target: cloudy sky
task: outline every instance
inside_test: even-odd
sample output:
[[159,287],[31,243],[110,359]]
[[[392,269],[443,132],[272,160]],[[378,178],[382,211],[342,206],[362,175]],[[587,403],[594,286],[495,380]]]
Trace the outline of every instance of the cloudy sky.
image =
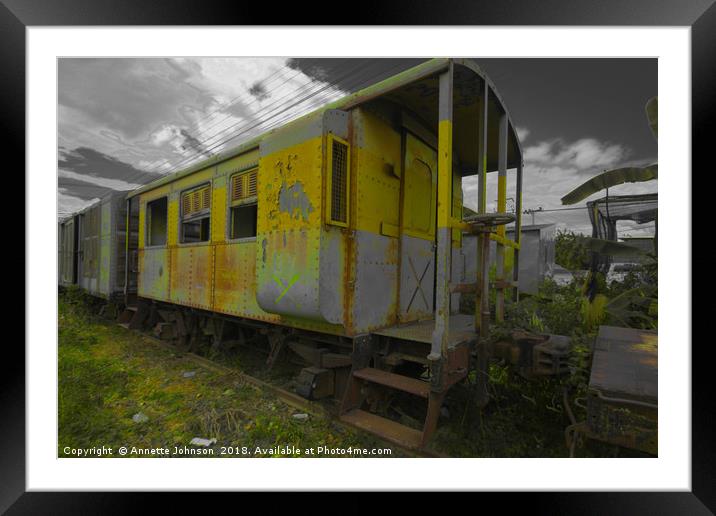
[[[59,59],[58,122],[58,210],[61,217],[111,190],[129,190],[221,151],[320,106],[421,62],[415,59],[167,58],[161,59]],[[523,207],[528,208],[559,209],[562,195],[602,170],[628,165],[642,165],[657,162],[657,145],[649,130],[644,113],[644,103],[657,93],[657,61],[653,59],[476,59],[502,94],[520,135],[525,154]],[[537,223],[553,222],[586,233],[591,232],[585,210],[573,211],[544,211],[534,216]],[[610,190],[610,194],[656,192],[657,182],[624,185]],[[474,180],[467,178],[463,184],[467,206],[476,205]],[[653,224],[640,228],[631,224],[622,224],[622,234],[653,234]],[[496,198],[495,174],[490,174],[488,202]],[[508,188],[513,184],[513,173],[508,175]]]

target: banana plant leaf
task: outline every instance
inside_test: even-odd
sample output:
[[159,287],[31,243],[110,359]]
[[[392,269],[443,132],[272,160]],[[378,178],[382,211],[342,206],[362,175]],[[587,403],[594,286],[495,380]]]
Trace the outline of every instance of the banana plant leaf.
[[596,193],[606,188],[610,188],[624,183],[643,182],[652,180],[658,178],[658,165],[654,164],[643,168],[637,167],[627,167],[606,171],[590,179],[561,198],[562,204],[567,205],[575,204]]
[[601,254],[608,255],[614,257],[635,256],[633,255],[648,256],[649,253],[639,248],[620,242],[589,237],[582,237],[581,241],[584,246],[591,251]]
[[651,327],[655,326],[655,317],[658,313],[652,309],[652,305],[657,302],[654,296],[657,292],[652,292],[652,288],[637,287],[626,291],[612,299],[606,305],[604,310],[623,325],[626,327],[631,327],[631,322],[635,320],[639,320]]
[[647,103],[645,107],[647,118],[649,125],[654,137],[658,139],[658,97],[652,97]]

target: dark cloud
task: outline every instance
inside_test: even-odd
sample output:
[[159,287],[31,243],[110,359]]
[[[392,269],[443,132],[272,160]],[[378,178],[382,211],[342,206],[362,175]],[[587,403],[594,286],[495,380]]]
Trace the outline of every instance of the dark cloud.
[[249,90],[249,93],[260,101],[264,100],[270,97],[269,93],[261,82],[255,82]]
[[588,138],[611,142],[630,148],[633,152],[632,158],[639,160],[657,156],[657,143],[650,132],[645,113],[645,105],[648,99],[658,94],[658,63],[656,58],[641,59],[621,58],[571,58],[555,59],[523,58],[498,58],[490,59],[474,58],[495,84],[505,102],[516,125],[530,130],[530,142],[550,140],[558,138],[570,141]]
[[202,70],[190,62],[179,63],[168,59],[141,59],[108,58],[104,59],[60,59],[58,65],[58,100],[61,105],[76,109],[99,125],[120,133],[127,139],[146,138],[159,122],[183,125],[187,123],[186,113],[192,110],[203,111],[215,101],[212,92],[204,91],[192,85],[188,79]]
[[118,159],[91,148],[81,147],[72,150],[60,149],[57,168],[95,177],[142,184],[157,179],[158,175],[139,170],[133,166]]
[[80,199],[86,201],[96,198],[100,198],[113,191],[111,188],[101,186],[76,179],[60,176],[58,179],[58,189],[66,193],[71,193],[72,196]]
[[196,153],[203,154],[207,156],[211,156],[212,154],[206,147],[203,143],[193,136],[185,129],[181,129],[179,132],[184,139],[182,146],[182,150],[190,149],[194,150]]

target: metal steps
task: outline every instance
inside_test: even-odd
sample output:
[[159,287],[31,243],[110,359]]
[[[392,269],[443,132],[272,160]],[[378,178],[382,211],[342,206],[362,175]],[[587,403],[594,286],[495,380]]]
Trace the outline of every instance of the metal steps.
[[[374,434],[387,441],[408,449],[423,449],[436,429],[440,408],[446,392],[433,392],[429,383],[410,377],[375,368],[366,367],[359,369],[355,369],[351,372],[341,407],[341,421],[358,428]],[[411,394],[427,400],[427,412],[422,431],[401,424],[373,413],[362,410],[362,406],[366,400],[366,384],[374,384],[383,387]]]
[[416,449],[421,447],[423,432],[414,429],[393,421],[360,409],[354,409],[340,416],[341,421],[362,430],[375,434],[388,441],[408,449]]
[[430,385],[426,382],[409,377],[392,373],[378,369],[370,368],[364,368],[354,372],[353,377],[409,393],[427,399],[430,392]]
[[129,305],[125,306],[124,311],[118,316],[118,324],[130,329],[140,329],[149,315],[149,307],[145,304],[143,305]]

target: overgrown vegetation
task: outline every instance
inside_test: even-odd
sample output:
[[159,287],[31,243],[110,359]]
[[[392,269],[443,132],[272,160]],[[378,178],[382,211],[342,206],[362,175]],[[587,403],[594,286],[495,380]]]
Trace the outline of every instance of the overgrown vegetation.
[[[185,355],[92,315],[91,301],[78,290],[72,288],[59,297],[58,398],[59,406],[58,453],[60,457],[74,456],[70,450],[106,446],[113,448],[112,456],[118,456],[119,447],[128,446],[132,457],[131,448],[195,448],[190,443],[194,437],[218,440],[212,447],[218,455],[222,447],[248,448],[248,455],[230,454],[225,456],[276,456],[299,455],[277,448],[291,446],[299,450],[313,447],[377,449],[386,446],[367,435],[350,431],[324,416],[311,414],[306,421],[295,420],[292,415],[302,412],[234,375],[204,368]],[[147,421],[135,422],[132,418],[141,413]],[[391,456],[406,456],[395,448]],[[322,456],[346,456],[326,453]]]
[[[570,399],[583,398],[587,390],[591,366],[592,348],[600,325],[654,329],[658,329],[657,296],[657,260],[651,255],[648,260],[628,272],[621,279],[608,282],[602,273],[595,276],[596,294],[591,303],[586,295],[585,277],[577,274],[569,284],[561,285],[548,278],[541,284],[536,296],[522,295],[518,303],[507,299],[505,309],[505,322],[492,326],[490,338],[493,342],[508,338],[513,330],[521,329],[540,334],[555,334],[569,336],[573,344],[569,374],[559,378],[525,380],[511,367],[501,362],[493,362],[490,367],[489,388],[493,402],[473,418],[472,426],[477,425],[479,432],[472,431],[470,442],[480,456],[565,456],[563,431],[569,422],[564,409],[562,395],[565,390],[570,393]],[[577,242],[579,236],[568,233],[563,238],[563,267],[580,269],[584,255]],[[614,447],[591,441],[579,453],[584,456],[608,456],[616,452]],[[461,308],[467,313],[474,313],[474,300],[465,296]],[[578,421],[585,418],[585,411],[578,406],[571,406]],[[619,448],[620,456],[642,456],[639,452]],[[494,313],[494,295],[489,309]],[[511,437],[500,439],[501,432]]]
[[589,250],[583,243],[582,239],[583,235],[574,232],[570,230],[565,230],[559,229],[555,236],[555,263],[572,272],[589,269],[591,254]]

